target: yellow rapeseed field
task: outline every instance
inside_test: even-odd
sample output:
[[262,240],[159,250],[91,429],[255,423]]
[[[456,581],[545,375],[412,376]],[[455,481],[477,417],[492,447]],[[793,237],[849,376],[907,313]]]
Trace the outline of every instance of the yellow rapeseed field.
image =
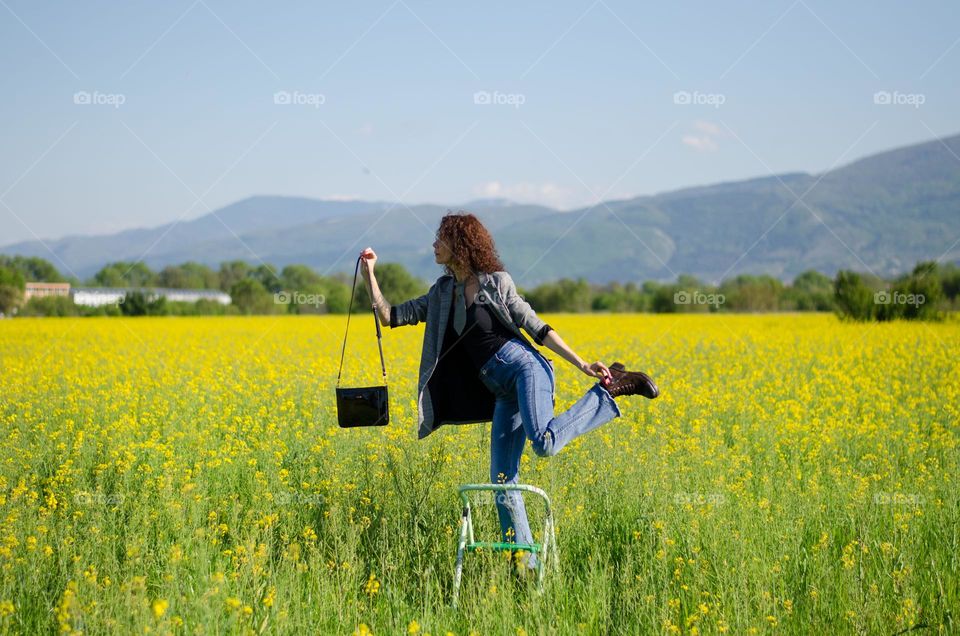
[[[0,321],[0,631],[7,633],[138,634],[289,633],[389,634],[722,633],[893,633],[923,625],[927,634],[960,632],[960,543],[958,421],[960,414],[960,323],[844,324],[831,315],[542,315],[582,357],[645,370],[656,379],[663,395],[653,402],[634,396],[619,399],[623,415],[547,459],[525,451],[520,480],[546,489],[556,506],[561,573],[547,575],[544,594],[509,575],[510,561],[484,553],[467,558],[459,610],[449,606],[459,510],[457,485],[487,480],[490,425],[444,426],[424,441],[416,440],[416,381],[423,325],[383,330],[393,418],[387,429],[338,429],[333,391],[346,317],[24,319]],[[343,385],[377,384],[380,377],[372,315],[353,317]],[[593,381],[545,348],[557,371],[557,409],[567,408]],[[495,508],[477,505],[477,533],[496,539]],[[542,517],[530,506],[535,534]]]

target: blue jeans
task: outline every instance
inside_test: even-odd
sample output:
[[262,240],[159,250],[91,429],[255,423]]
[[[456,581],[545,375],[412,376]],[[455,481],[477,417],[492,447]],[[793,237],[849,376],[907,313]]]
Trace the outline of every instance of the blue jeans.
[[[612,395],[599,381],[567,410],[554,417],[554,400],[555,380],[552,364],[533,348],[516,337],[501,346],[481,367],[479,377],[496,398],[491,431],[491,456],[490,479],[492,483],[518,484],[519,463],[525,443],[528,438],[536,455],[543,457],[555,455],[571,440],[622,414]],[[496,503],[504,542],[533,543],[521,492],[509,491],[497,494]],[[532,553],[527,562],[528,567],[535,566],[535,557]]]

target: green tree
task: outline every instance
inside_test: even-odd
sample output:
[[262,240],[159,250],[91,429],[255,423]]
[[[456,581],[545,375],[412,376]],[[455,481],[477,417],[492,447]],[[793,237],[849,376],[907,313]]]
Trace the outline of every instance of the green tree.
[[128,287],[139,288],[155,286],[156,274],[142,261],[132,263],[120,261],[108,264],[95,274],[93,280],[93,285],[104,287]]
[[288,265],[282,271],[280,276],[281,284],[290,304],[288,308],[291,313],[326,313],[331,311],[327,303],[327,297],[333,285],[339,283],[318,274],[306,265]]
[[252,268],[245,261],[238,260],[221,263],[219,271],[219,288],[223,291],[229,292],[235,284],[247,278]]
[[220,284],[220,278],[217,273],[207,266],[193,261],[177,265],[166,266],[156,277],[157,285],[161,287],[180,289],[218,289]]
[[285,290],[312,290],[323,286],[324,282],[324,278],[308,266],[300,264],[295,264],[284,267],[280,275],[281,284]]
[[268,264],[262,264],[252,270],[249,275],[260,282],[266,290],[273,294],[283,290],[283,286],[279,275],[274,267]]
[[230,290],[232,302],[242,314],[262,314],[275,313],[277,309],[273,294],[266,289],[261,282],[253,278],[246,278],[235,283]]
[[724,295],[725,305],[728,310],[753,312],[774,311],[779,308],[781,295],[783,295],[784,287],[782,281],[767,275],[739,275],[731,281],[725,281],[721,284],[719,292]]
[[613,282],[604,286],[594,293],[590,309],[597,311],[624,312],[638,309],[639,295],[633,282],[622,285],[618,282]]
[[876,315],[877,304],[875,298],[875,290],[867,286],[862,277],[858,273],[847,270],[842,270],[837,273],[834,284],[836,311],[841,318],[861,321],[872,320]]
[[25,283],[23,274],[19,271],[10,267],[0,266],[0,312],[4,315],[11,315],[22,302]]
[[951,304],[955,304],[960,291],[960,267],[952,263],[940,268],[940,278],[942,290],[945,298],[949,300]]
[[676,313],[678,310],[678,304],[676,301],[676,294],[681,291],[678,286],[672,285],[662,285],[658,284],[654,286],[649,286],[645,285],[645,290],[649,295],[649,305],[651,310],[655,313]]
[[649,308],[656,313],[699,313],[719,311],[723,304],[723,299],[714,286],[707,284],[690,274],[680,274],[675,284],[663,285],[652,282],[644,285],[644,292],[649,298]]
[[890,306],[896,305],[899,309],[896,316],[911,320],[933,320],[938,318],[938,308],[944,296],[937,263],[932,261],[918,263],[910,274],[899,281],[894,286],[894,293]]
[[347,284],[330,276],[328,279],[328,286],[325,292],[325,305],[329,313],[346,313],[350,300],[350,290]]
[[781,308],[803,311],[831,311],[835,308],[833,282],[828,276],[814,270],[807,270],[796,277],[790,287],[784,291]]
[[0,255],[0,267],[5,267],[19,271],[26,282],[64,282],[63,278],[55,267],[49,262],[44,259],[37,257],[12,256]]
[[584,278],[580,277],[576,280],[565,278],[553,282],[541,284],[528,293],[519,288],[517,293],[522,296],[539,312],[585,312],[590,310],[593,304],[593,294],[589,284]]
[[38,317],[57,317],[76,316],[83,315],[83,308],[75,304],[71,298],[67,296],[49,296],[45,297],[36,297],[32,298],[25,304],[21,308],[18,315],[25,317],[31,316]]

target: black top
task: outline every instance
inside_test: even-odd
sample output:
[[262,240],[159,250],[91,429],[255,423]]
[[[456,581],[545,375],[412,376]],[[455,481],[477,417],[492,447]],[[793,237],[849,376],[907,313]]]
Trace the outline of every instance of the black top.
[[474,301],[466,310],[464,330],[458,334],[454,328],[454,319],[455,307],[452,302],[444,335],[443,352],[449,352],[449,355],[459,355],[462,361],[470,363],[478,371],[503,344],[513,338],[514,334],[482,303]]

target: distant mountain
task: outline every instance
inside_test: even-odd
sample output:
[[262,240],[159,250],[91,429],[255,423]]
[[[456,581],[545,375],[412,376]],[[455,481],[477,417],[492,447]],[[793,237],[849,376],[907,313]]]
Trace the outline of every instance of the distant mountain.
[[[960,257],[960,135],[873,155],[821,174],[794,173],[693,188],[605,204],[541,220],[514,224],[496,240],[524,284],[565,276],[582,276],[591,281],[662,279],[672,280],[676,274],[689,273],[709,281],[744,273],[766,273],[786,280],[809,268],[832,275],[842,267],[891,276],[909,269],[919,260],[940,258],[950,262]],[[584,213],[583,219],[570,230],[573,221]]]
[[46,242],[57,258],[36,240],[0,247],[0,252],[44,257],[65,271],[60,259],[81,277],[89,276],[109,261],[142,259],[153,268],[194,260],[215,266],[225,260],[240,259],[277,265],[304,263],[323,273],[352,272],[356,254],[367,245],[375,247],[382,262],[399,262],[425,280],[433,280],[442,271],[433,259],[432,244],[440,217],[449,210],[465,209],[477,214],[492,230],[503,262],[522,286],[565,277],[583,277],[592,282],[668,280],[683,272],[711,281],[741,273],[764,273],[787,279],[809,268],[831,274],[842,267],[891,275],[907,270],[919,259],[960,259],[960,135],[875,154],[822,174],[792,173],[686,189],[602,204],[568,212],[501,199],[481,199],[457,206],[392,204],[385,202],[338,201],[266,196],[251,197],[191,221],[94,237],[75,236]]
[[[202,246],[231,239],[242,245],[236,237],[263,230],[287,230],[306,224],[333,218],[348,218],[384,210],[390,204],[378,202],[313,200],[304,198],[270,196],[256,196],[237,202],[193,220],[176,221],[149,229],[135,229],[102,236],[69,236],[61,239],[45,241],[47,248],[37,241],[28,241],[0,247],[0,253],[42,257],[51,261],[65,274],[63,262],[81,277],[90,276],[108,262],[126,260],[143,260],[152,266],[161,266],[177,262],[164,257],[171,252],[182,253],[191,249],[201,249],[196,254],[202,254]],[[193,260],[210,263],[208,259],[199,256]]]

